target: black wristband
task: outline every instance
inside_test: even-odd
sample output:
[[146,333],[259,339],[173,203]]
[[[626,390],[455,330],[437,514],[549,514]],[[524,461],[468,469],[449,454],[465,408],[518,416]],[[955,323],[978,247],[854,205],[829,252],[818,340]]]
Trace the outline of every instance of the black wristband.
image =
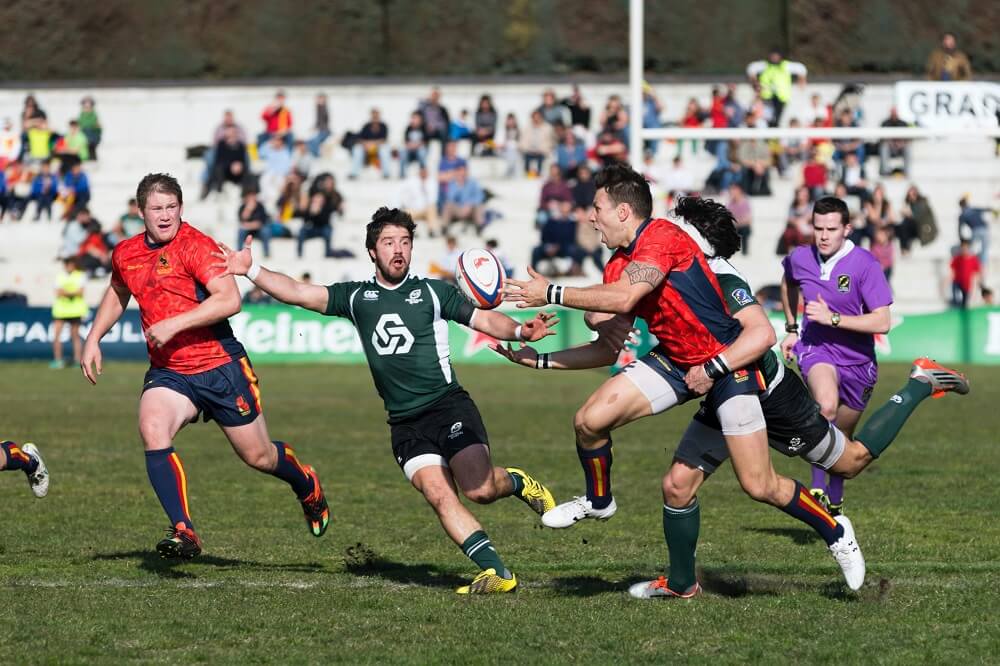
[[723,377],[729,373],[729,369],[720,357],[715,357],[707,361],[703,366],[707,376],[714,381]]
[[543,353],[537,355],[536,359],[535,368],[538,369],[550,369],[550,353]]
[[563,287],[555,284],[549,284],[546,293],[546,301],[551,304],[561,305],[563,298]]
[[790,334],[793,333],[797,334],[799,331],[799,327],[798,323],[792,322],[794,323],[787,323],[786,321],[785,327],[785,331]]

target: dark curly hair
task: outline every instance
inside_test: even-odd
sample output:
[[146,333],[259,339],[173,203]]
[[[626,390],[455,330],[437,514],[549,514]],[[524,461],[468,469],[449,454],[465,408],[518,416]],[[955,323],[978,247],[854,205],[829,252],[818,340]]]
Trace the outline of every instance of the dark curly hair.
[[727,259],[734,255],[741,248],[741,239],[737,231],[735,218],[729,210],[722,204],[711,199],[692,196],[679,198],[674,210],[674,214],[682,218],[696,229],[714,249],[714,256]]
[[371,220],[366,227],[366,248],[370,250],[374,249],[378,238],[385,226],[398,226],[407,231],[412,241],[416,226],[410,214],[395,208],[391,209],[383,206],[378,209],[373,215]]

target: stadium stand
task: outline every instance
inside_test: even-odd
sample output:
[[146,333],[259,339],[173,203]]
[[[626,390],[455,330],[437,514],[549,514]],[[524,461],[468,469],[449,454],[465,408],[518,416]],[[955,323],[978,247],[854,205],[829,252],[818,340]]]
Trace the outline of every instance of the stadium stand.
[[[187,157],[189,147],[210,144],[223,110],[230,108],[250,138],[264,130],[259,111],[274,96],[274,87],[162,87],[138,88],[58,88],[35,91],[52,127],[65,128],[78,113],[81,97],[95,98],[103,129],[99,161],[85,163],[91,189],[90,211],[109,231],[123,213],[139,179],[149,171],[166,171],[179,177],[186,191],[185,217],[214,238],[231,245],[237,242],[240,187],[224,183],[221,193],[200,200],[204,160]],[[318,282],[366,278],[372,270],[363,250],[365,224],[378,205],[398,205],[403,186],[395,164],[392,178],[384,181],[378,169],[366,168],[356,180],[348,180],[352,156],[341,147],[341,137],[365,124],[372,108],[378,107],[388,128],[388,143],[398,151],[411,114],[428,94],[427,84],[370,85],[285,86],[296,139],[313,139],[316,93],[327,94],[331,135],[310,165],[311,174],[334,173],[343,202],[344,215],[334,216],[333,246],[352,251],[355,256],[325,257],[321,243],[307,243],[303,259],[297,259],[295,237],[300,221],[290,222],[291,238],[272,238],[270,266],[295,275],[308,270]],[[909,256],[896,258],[893,280],[899,312],[933,311],[945,307],[949,290],[951,250],[958,242],[959,201],[966,192],[978,206],[994,206],[1000,167],[993,140],[916,140],[910,148],[908,177],[888,176],[879,180],[878,151],[868,156],[866,172],[870,181],[884,183],[887,196],[897,211],[911,182],[926,196],[937,217],[938,238],[926,246],[915,243]],[[462,141],[459,152],[468,160],[470,172],[488,192],[486,227],[479,237],[472,226],[454,227],[461,247],[483,246],[490,237],[498,240],[518,275],[522,275],[540,238],[535,216],[543,179],[504,176],[508,166],[500,150],[470,152],[470,142]],[[31,304],[49,304],[60,244],[61,223],[32,222],[32,206],[22,221],[0,223],[0,289],[26,293]],[[801,164],[795,164],[782,176],[771,173],[770,196],[754,196],[751,253],[737,262],[756,288],[779,281],[781,268],[774,250],[786,226],[789,206],[801,177]],[[441,103],[455,120],[463,110],[475,111],[484,92],[491,95],[498,119],[513,111],[523,129],[549,87],[562,99],[570,94],[570,81],[549,84],[535,83],[442,84]],[[655,84],[664,122],[681,124],[691,98],[707,109],[712,105],[708,84]],[[835,83],[812,84],[796,89],[782,117],[785,125],[792,117],[810,125],[809,98],[816,93],[829,105],[843,88]],[[894,99],[892,85],[867,85],[859,108],[862,126],[876,127],[888,116]],[[624,95],[624,85],[584,84],[581,91],[593,111],[590,136],[598,131],[598,111],[612,94]],[[684,163],[700,188],[716,165],[716,158],[704,149],[684,152]],[[431,261],[445,253],[443,238],[419,235],[413,267],[425,274]],[[0,90],[0,115],[17,118],[27,90]],[[662,141],[650,168],[668,170],[678,147]],[[594,264],[586,263],[584,277],[563,278],[569,283],[589,283],[600,279]],[[106,280],[94,279],[87,285],[87,301],[95,305]],[[749,85],[739,83],[735,93],[746,106],[754,95]],[[430,166],[435,173],[441,149],[439,142],[430,142]],[[663,196],[655,204],[658,215],[666,211]],[[248,140],[251,158],[257,155],[252,138]]]

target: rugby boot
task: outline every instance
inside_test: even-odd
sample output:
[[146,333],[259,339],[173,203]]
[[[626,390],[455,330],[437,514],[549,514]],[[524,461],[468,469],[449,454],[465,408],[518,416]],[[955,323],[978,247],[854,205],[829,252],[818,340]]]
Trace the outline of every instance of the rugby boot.
[[930,385],[932,389],[931,398],[940,398],[947,392],[952,391],[965,396],[969,391],[969,382],[964,374],[941,365],[926,357],[915,359],[909,377]]

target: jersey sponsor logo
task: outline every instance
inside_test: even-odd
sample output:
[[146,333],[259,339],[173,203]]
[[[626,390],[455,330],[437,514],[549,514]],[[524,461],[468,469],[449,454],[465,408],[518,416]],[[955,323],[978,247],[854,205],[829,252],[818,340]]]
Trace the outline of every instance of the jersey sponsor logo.
[[903,400],[901,396],[897,394],[893,394],[895,395],[891,396],[890,401],[896,404],[902,404]]
[[451,426],[450,433],[448,436],[449,439],[453,439],[459,436],[463,433],[463,423],[460,421],[455,423]]
[[413,305],[423,302],[422,297],[422,290],[419,288],[411,291],[408,296],[405,300],[406,303]]
[[363,293],[363,300],[377,300],[379,295],[377,290],[365,290]]
[[241,416],[247,416],[251,413],[251,409],[249,405],[243,396],[239,395],[236,400],[236,406],[238,411]]
[[164,253],[160,254],[157,261],[157,266],[156,271],[158,275],[164,275],[168,274],[173,271],[167,255],[165,251]]
[[837,276],[837,287],[839,292],[843,293],[847,293],[850,291],[851,277],[846,274],[842,274]]
[[788,446],[789,451],[794,452],[798,451],[803,445],[801,438],[796,436],[790,439]]
[[128,271],[132,271],[140,269],[145,267],[145,264],[130,264],[126,266],[126,270]]
[[742,288],[738,288],[731,292],[731,294],[736,303],[740,305],[750,305],[754,300],[747,290]]
[[374,349],[380,355],[404,354],[410,351],[415,339],[413,335],[404,324],[399,315],[394,313],[389,313],[381,316],[374,329],[371,341]]
[[745,369],[739,369],[733,373],[734,381],[737,383],[741,383],[747,381],[749,378],[749,372]]

